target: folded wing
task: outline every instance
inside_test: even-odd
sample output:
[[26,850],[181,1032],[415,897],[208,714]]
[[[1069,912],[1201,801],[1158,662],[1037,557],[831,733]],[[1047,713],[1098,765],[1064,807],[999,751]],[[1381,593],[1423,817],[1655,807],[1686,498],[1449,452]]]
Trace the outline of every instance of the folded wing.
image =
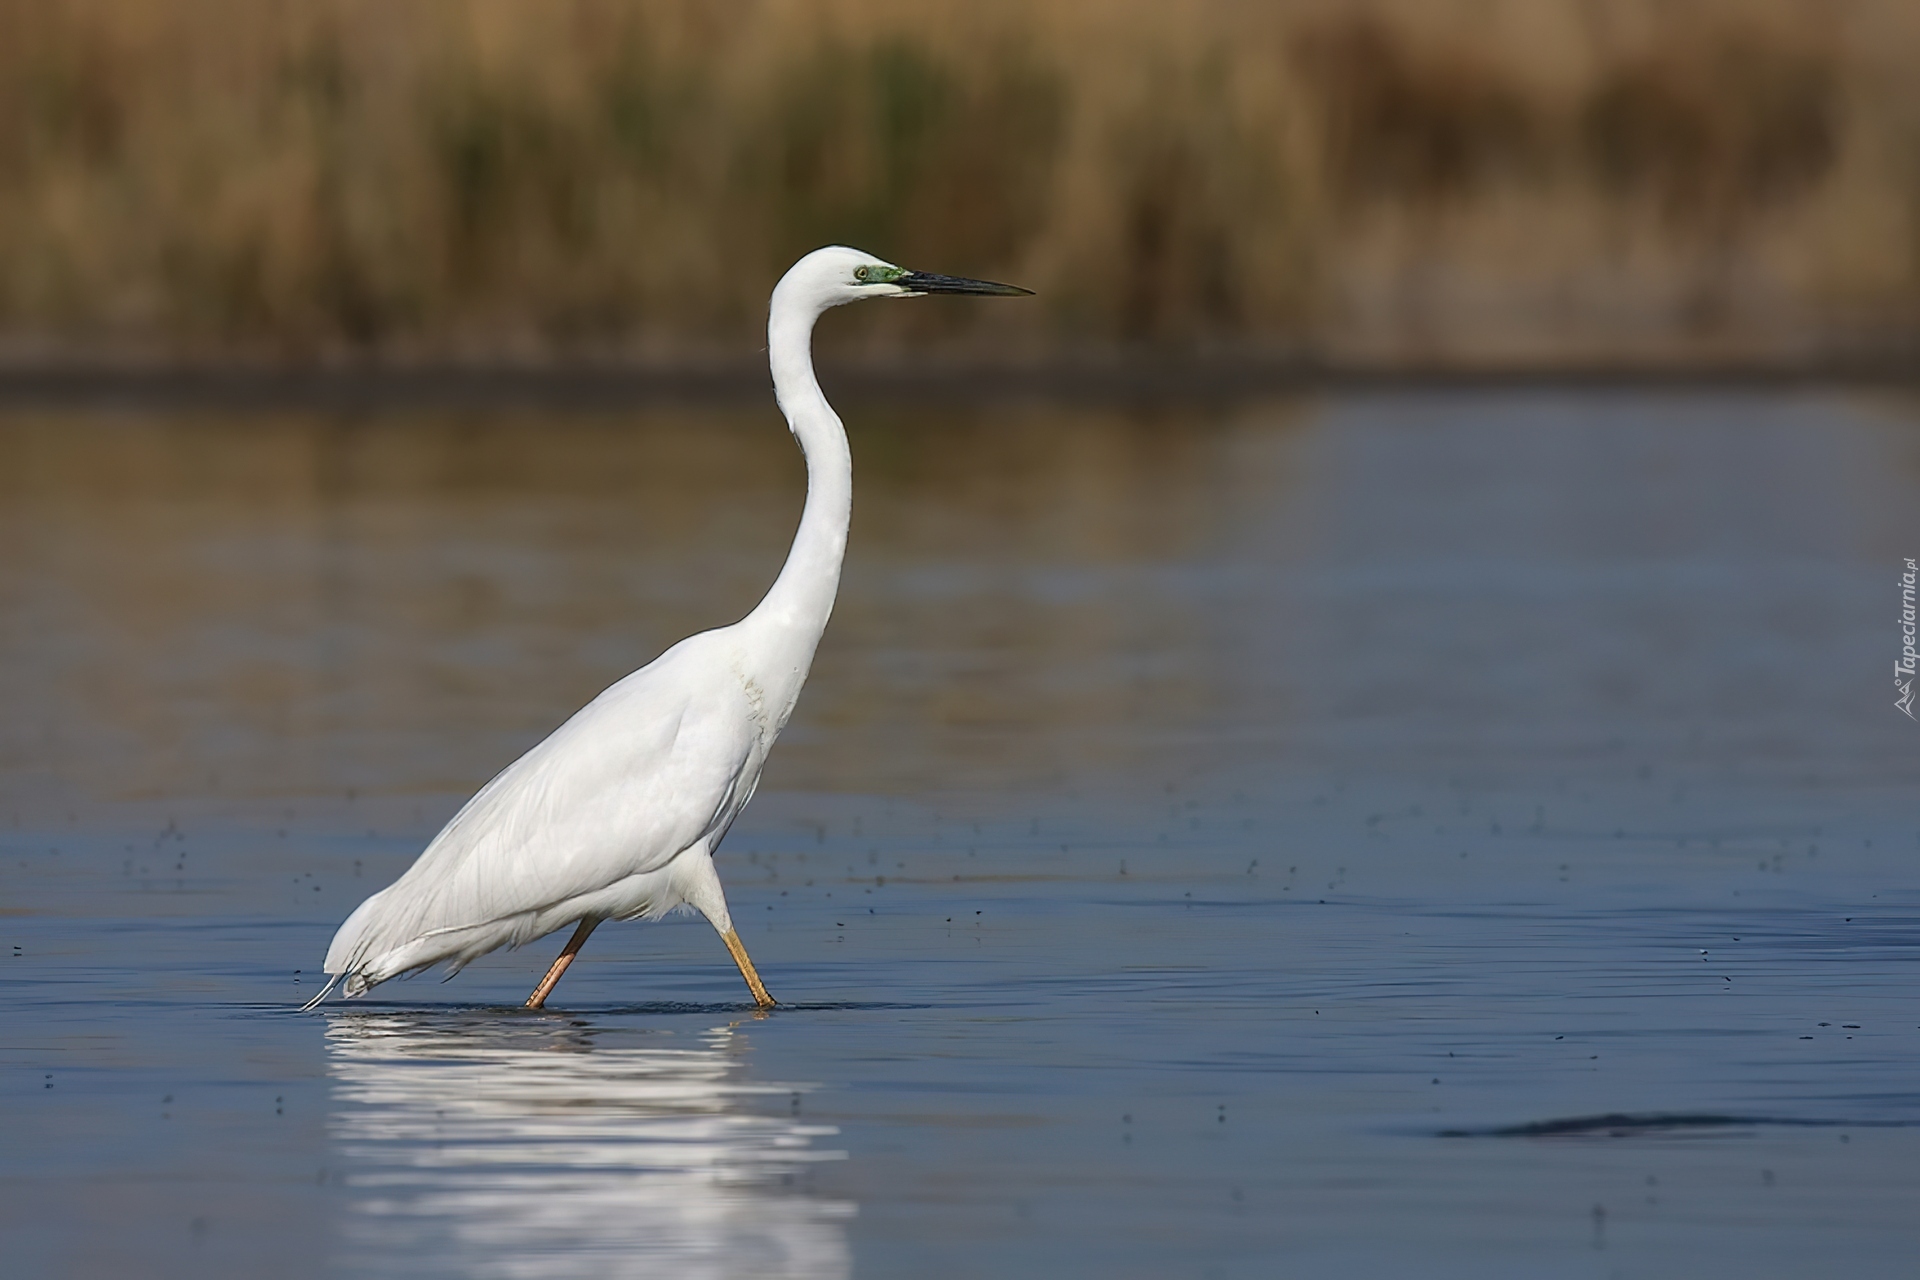
[[340,928],[326,956],[326,972],[346,975],[349,995],[399,974],[447,961],[457,967],[502,945],[519,945],[579,916],[564,916],[568,905],[596,895],[598,903],[621,898],[615,887],[663,869],[679,854],[724,830],[757,775],[755,711],[725,662],[712,662],[716,632],[690,639],[609,689],[483,787],[448,823],[400,880],[363,903]]

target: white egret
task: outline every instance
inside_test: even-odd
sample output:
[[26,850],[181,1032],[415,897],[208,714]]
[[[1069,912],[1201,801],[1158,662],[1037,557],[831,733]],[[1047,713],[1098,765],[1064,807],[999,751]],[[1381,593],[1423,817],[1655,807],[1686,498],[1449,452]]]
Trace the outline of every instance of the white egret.
[[682,641],[610,687],[488,783],[452,818],[399,880],[362,903],[339,928],[326,955],[327,993],[343,978],[347,996],[359,996],[378,983],[445,962],[454,970],[503,945],[519,946],[573,923],[576,931],[525,1004],[539,1008],[599,922],[658,917],[684,904],[699,910],[720,934],[759,1006],[774,1006],[729,918],[712,855],[753,793],[770,749],[794,707],[835,601],[849,525],[852,481],[848,437],[814,377],[810,348],[814,323],[828,308],[865,299],[933,294],[1016,295],[1030,292],[1013,286],[911,271],[848,247],[828,247],[806,255],[781,278],[770,298],[768,352],[776,398],[805,456],[809,482],[802,517],[786,562],[764,599],[741,621]]

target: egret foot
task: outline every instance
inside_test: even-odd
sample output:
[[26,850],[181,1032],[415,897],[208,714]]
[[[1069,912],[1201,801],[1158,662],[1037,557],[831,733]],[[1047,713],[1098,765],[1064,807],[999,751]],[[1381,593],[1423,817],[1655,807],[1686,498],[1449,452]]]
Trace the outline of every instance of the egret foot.
[[543,1008],[547,997],[571,964],[577,954],[599,922],[596,918],[588,918],[581,921],[571,939],[527,1000],[524,1007],[531,1009]]
[[777,1003],[766,990],[736,931],[730,928],[721,936],[741,972],[758,1006],[762,1009],[774,1008]]

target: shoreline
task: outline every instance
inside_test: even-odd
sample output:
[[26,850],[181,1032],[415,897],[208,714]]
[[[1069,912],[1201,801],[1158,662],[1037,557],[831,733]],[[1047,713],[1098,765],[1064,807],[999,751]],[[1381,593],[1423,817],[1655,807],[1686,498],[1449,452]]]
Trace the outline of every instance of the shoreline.
[[[819,361],[820,380],[847,401],[932,401],[970,403],[1012,400],[1100,403],[1209,402],[1320,392],[1445,392],[1503,388],[1594,391],[1650,389],[1803,389],[1827,387],[1920,388],[1920,351],[1903,357],[1662,363],[1621,361],[1553,364],[1364,364],[1295,359],[1150,356],[1025,364],[927,359]],[[770,383],[757,352],[754,361],[658,366],[607,363],[347,365],[253,365],[210,363],[135,366],[64,363],[0,366],[0,410],[166,406],[214,409],[301,407],[346,411],[416,408],[474,409],[540,407],[607,409],[674,403],[699,404],[766,398]]]

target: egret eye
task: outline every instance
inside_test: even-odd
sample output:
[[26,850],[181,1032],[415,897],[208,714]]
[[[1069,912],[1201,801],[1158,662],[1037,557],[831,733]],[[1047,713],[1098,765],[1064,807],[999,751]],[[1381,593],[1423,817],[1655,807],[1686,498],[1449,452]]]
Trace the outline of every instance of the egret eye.
[[869,278],[870,269],[867,265],[863,265],[856,268],[854,272],[854,276],[856,280],[864,282]]

